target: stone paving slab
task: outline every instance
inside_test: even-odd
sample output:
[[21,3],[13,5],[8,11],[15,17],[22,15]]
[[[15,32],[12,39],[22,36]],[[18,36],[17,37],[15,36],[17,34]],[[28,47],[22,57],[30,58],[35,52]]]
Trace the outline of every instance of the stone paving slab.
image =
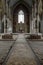
[[4,60],[7,55],[8,52],[14,41],[0,41],[0,64],[3,63]]
[[26,40],[25,39],[23,34],[21,34],[17,37],[19,38],[17,39],[13,48],[13,50],[9,57],[8,62],[7,60],[6,65],[38,65],[34,54],[28,44]]
[[15,40],[17,39],[17,35],[13,35],[13,38],[15,39],[11,40],[10,39],[4,40],[6,39],[0,40],[0,64],[3,63],[6,57],[12,46],[13,45]]
[[43,41],[30,41],[30,44],[32,48],[38,57],[43,64]]

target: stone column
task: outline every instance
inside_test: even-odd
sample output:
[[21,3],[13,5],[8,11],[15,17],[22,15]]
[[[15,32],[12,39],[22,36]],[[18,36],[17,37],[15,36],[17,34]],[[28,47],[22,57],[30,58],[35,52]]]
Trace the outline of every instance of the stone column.
[[6,15],[4,15],[4,33],[7,33],[6,24]]
[[38,13],[37,20],[37,33],[39,33],[39,26],[40,18]]
[[0,34],[2,31],[2,20],[1,15],[2,17],[1,11],[0,14]]
[[36,17],[35,15],[36,18],[35,23],[35,27],[36,33],[39,33],[39,20],[38,9],[38,0],[36,0],[35,3],[35,13]]
[[37,21],[37,31],[39,34],[39,28],[40,18],[39,14],[40,16],[42,12],[42,0],[38,0],[38,10]]
[[3,11],[3,17],[2,21],[4,24],[4,31],[2,32],[6,33],[6,26],[5,28],[6,22],[5,24],[6,20],[6,0],[2,0],[2,5],[3,9],[2,13]]
[[32,17],[30,13],[30,34],[32,31]]
[[31,15],[32,19],[30,23],[31,25],[31,31],[29,32],[33,33],[33,4],[32,7],[32,17]]
[[7,18],[7,14],[6,7],[7,9],[6,5],[6,3],[7,5],[6,0],[4,0],[4,33],[7,33],[7,26],[6,28],[7,22],[6,24]]
[[2,31],[2,1],[0,0],[0,34]]

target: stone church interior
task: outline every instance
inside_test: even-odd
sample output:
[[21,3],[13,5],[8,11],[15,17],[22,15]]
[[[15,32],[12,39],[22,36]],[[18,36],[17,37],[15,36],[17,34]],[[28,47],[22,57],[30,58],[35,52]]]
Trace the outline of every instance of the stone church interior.
[[0,0],[0,65],[43,65],[43,0]]

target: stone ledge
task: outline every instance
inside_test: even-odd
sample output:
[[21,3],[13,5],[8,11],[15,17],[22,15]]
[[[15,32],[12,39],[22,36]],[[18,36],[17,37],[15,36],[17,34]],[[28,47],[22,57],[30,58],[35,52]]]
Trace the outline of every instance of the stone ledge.
[[4,34],[6,35],[2,35],[2,39],[13,39],[13,38],[12,34]]

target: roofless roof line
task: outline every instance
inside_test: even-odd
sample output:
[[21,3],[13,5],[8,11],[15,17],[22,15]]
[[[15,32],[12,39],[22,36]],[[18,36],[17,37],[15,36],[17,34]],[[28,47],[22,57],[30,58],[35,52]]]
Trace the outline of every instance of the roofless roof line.
[[24,1],[28,4],[29,4],[30,8],[32,5],[32,0],[6,0],[10,3],[9,4],[11,8],[16,2],[21,1],[21,2]]
[[16,7],[21,6],[23,6],[28,9],[28,11],[32,12],[31,11],[31,7],[24,1],[20,2],[20,0],[12,6],[11,10],[14,11]]

